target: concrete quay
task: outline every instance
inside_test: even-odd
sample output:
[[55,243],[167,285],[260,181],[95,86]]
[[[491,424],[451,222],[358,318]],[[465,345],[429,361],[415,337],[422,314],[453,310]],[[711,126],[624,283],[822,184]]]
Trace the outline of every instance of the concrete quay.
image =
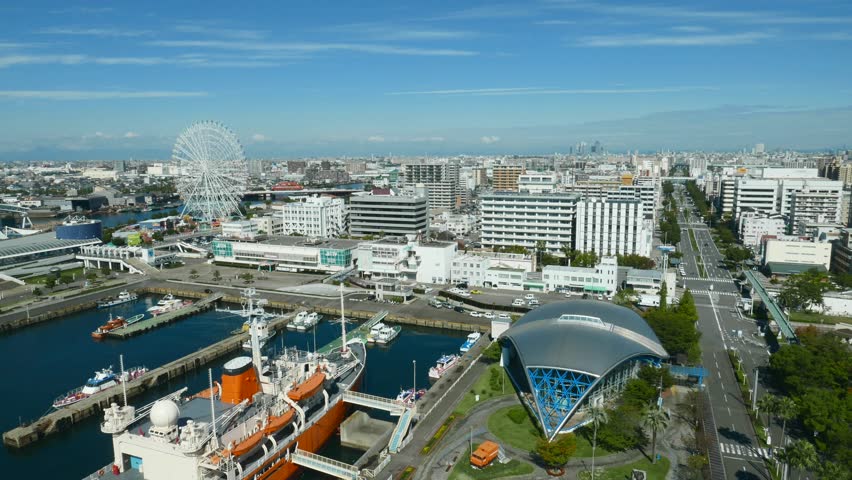
[[[122,403],[122,389],[117,387],[100,392],[72,405],[49,413],[30,424],[17,427],[3,434],[3,444],[13,448],[21,448],[34,443],[50,435],[66,429],[93,415],[98,414],[112,403]],[[241,349],[241,344],[249,338],[248,332],[237,335],[230,336],[214,344],[150,371],[138,378],[127,383],[128,398],[142,393],[151,388],[203,366],[221,357]],[[290,319],[289,315],[272,319],[269,327],[280,331]]]
[[148,331],[212,308],[218,300],[221,300],[225,295],[221,292],[216,292],[191,305],[179,309],[136,322],[123,328],[106,333],[106,338],[122,339],[126,339],[136,335],[142,334]]

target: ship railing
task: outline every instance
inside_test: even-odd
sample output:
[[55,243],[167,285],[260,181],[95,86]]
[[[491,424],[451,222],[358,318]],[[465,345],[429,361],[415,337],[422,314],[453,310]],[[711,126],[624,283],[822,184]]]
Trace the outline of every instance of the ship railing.
[[400,415],[407,409],[402,405],[396,402],[396,400],[390,399],[383,397],[348,390],[343,393],[343,399],[345,402],[382,410],[390,412],[393,414]]
[[349,479],[356,480],[360,475],[360,471],[357,467],[326,457],[299,449],[297,448],[291,457],[291,461],[298,465],[310,468],[317,471],[343,479]]
[[[167,400],[177,401],[188,389],[188,387],[183,387],[183,388],[150,403],[136,410],[136,414],[134,418],[121,427],[125,429],[148,416],[149,412],[158,401]],[[101,430],[105,431],[104,429],[108,427],[107,423],[103,422],[101,425]],[[109,433],[110,429],[106,432]]]
[[361,473],[363,477],[370,478],[374,478],[378,476],[385,467],[389,464],[393,457],[387,454],[383,454],[383,458],[375,468],[371,469],[362,469]]
[[82,480],[97,480],[102,478],[108,472],[111,474],[113,466],[113,463],[110,463],[96,471],[83,478]]
[[[224,414],[216,418],[216,422],[217,432],[221,432],[227,424],[228,424],[240,413],[244,410],[248,403],[248,399],[243,401],[231,408]],[[207,425],[208,434],[198,442],[182,442],[178,444],[179,449],[184,452],[189,453],[195,452],[205,445],[213,438],[213,432],[212,425]]]

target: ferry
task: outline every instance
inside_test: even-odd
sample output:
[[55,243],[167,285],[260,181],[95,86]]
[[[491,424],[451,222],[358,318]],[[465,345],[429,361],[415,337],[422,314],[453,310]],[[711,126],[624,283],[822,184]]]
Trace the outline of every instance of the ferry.
[[370,328],[370,330],[367,336],[367,343],[376,343],[377,339],[382,329],[387,326],[382,322],[378,322]]
[[314,327],[319,322],[320,316],[315,312],[310,312],[304,319],[301,323],[296,326],[296,331],[305,331]]
[[173,295],[169,294],[164,297],[154,306],[147,309],[147,312],[155,316],[174,311],[192,304],[192,302],[187,300],[176,299]]
[[95,372],[95,376],[87,380],[86,384],[65,394],[55,399],[52,406],[58,409],[78,402],[94,394],[117,385],[124,381],[129,381],[138,378],[147,372],[148,368],[144,367],[134,367],[126,371],[121,375],[114,374],[111,367]]
[[113,297],[97,302],[97,308],[101,309],[119,305],[135,301],[138,299],[138,295],[136,293],[132,293],[126,290],[122,290],[117,297]]
[[396,401],[403,404],[407,406],[412,406],[416,401],[421,399],[426,393],[426,389],[420,389],[415,392],[413,389],[407,389],[401,391],[399,395],[396,397]]
[[398,336],[401,331],[401,326],[396,325],[394,326],[390,326],[386,325],[380,330],[375,338],[375,342],[381,345],[385,345],[390,343],[392,341]]
[[[276,331],[269,328],[269,323],[265,320],[256,320],[249,325],[249,333],[253,329],[257,331],[257,336],[260,348],[263,348],[268,342],[271,339],[276,335]],[[251,337],[242,344],[243,349],[247,350],[251,350]]]
[[292,459],[295,452],[316,453],[337,432],[349,408],[342,398],[345,392],[359,390],[366,362],[366,346],[358,339],[346,339],[345,323],[341,321],[342,335],[341,346],[327,353],[317,353],[288,348],[274,358],[261,356],[256,328],[251,330],[251,356],[241,356],[226,362],[220,379],[214,383],[211,376],[208,388],[187,397],[185,387],[144,407],[113,405],[105,409],[101,431],[111,437],[109,463],[92,475],[108,473],[118,479],[172,480],[246,480],[250,479],[281,480],[296,478],[301,468]]
[[460,357],[454,354],[444,355],[438,359],[437,364],[429,369],[429,378],[435,380],[439,379],[459,361]]
[[466,340],[460,348],[461,353],[465,353],[469,351],[481,337],[481,333],[477,332],[473,332],[467,336]]
[[[308,312],[304,311],[300,311],[287,325],[287,330],[296,330],[300,326],[302,326],[304,322],[308,315]],[[304,331],[304,326],[303,329]]]
[[110,332],[121,329],[138,322],[144,318],[145,314],[138,314],[127,319],[120,316],[113,318],[110,314],[110,318],[107,323],[99,327],[91,333],[92,338],[99,340],[105,337]]

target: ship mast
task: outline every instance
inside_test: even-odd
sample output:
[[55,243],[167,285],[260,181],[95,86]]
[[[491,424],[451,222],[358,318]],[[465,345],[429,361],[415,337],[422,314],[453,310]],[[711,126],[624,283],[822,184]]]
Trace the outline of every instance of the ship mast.
[[344,299],[343,295],[344,291],[343,281],[341,280],[339,285],[340,287],[341,320],[342,338],[341,354],[345,357],[348,353],[346,333],[344,310]]
[[256,294],[254,288],[247,288],[244,292],[244,296],[247,300],[248,306],[248,313],[250,337],[252,356],[252,362],[259,376],[260,376],[262,371],[261,356],[257,327],[257,320],[254,316],[254,311],[253,296]]

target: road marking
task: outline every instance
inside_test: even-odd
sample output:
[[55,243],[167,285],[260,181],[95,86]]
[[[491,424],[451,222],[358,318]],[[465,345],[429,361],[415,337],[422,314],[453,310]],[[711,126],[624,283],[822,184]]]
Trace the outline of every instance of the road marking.
[[721,380],[721,375],[719,371],[717,371],[717,375],[720,380]]
[[728,398],[726,394],[724,397],[725,402],[728,403]]
[[739,458],[732,455],[735,455],[740,457],[763,458],[770,458],[770,453],[768,449],[760,447],[753,447],[748,445],[744,445],[720,442],[719,444],[721,452],[723,453],[726,458]]
[[727,410],[729,414],[730,417],[731,413],[730,407],[727,407]]
[[[721,340],[722,340],[724,349],[726,350],[728,349],[718,316],[715,307],[711,307],[716,321]],[[713,304],[713,295],[708,294],[710,300],[712,306]]]

